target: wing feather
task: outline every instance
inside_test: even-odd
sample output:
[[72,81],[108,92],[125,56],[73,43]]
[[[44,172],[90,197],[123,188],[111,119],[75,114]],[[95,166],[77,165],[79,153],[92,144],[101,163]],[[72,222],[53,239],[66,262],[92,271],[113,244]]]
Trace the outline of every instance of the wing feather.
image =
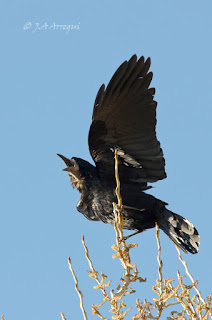
[[146,61],[143,56],[137,61],[136,54],[128,61],[124,61],[114,74],[105,90],[104,84],[100,87],[95,101],[92,122],[89,133],[89,147],[91,155],[96,164],[97,169],[100,175],[103,175],[109,179],[114,179],[114,156],[113,151],[117,148],[120,161],[119,170],[120,178],[129,182],[139,183],[144,190],[147,186],[147,182],[152,182],[166,178],[165,167],[165,162],[160,144],[156,136],[156,112],[157,102],[154,100],[155,88],[149,88],[153,74],[149,70],[151,62],[149,57]]

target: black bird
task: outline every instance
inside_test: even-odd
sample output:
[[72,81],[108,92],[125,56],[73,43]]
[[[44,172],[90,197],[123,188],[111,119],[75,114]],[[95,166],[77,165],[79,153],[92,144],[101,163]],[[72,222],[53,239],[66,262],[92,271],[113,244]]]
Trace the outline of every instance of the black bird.
[[162,150],[156,136],[156,111],[157,103],[154,99],[155,89],[149,87],[153,74],[149,72],[150,64],[150,57],[145,61],[143,56],[138,60],[135,54],[131,59],[121,64],[111,79],[107,87],[103,84],[98,91],[95,102],[88,140],[90,153],[95,163],[95,166],[82,159],[74,157],[70,159],[58,154],[66,164],[68,173],[73,186],[80,191],[80,199],[76,208],[89,220],[113,224],[114,218],[112,203],[117,201],[115,193],[114,152],[116,148],[119,158],[119,174],[121,185],[121,194],[124,206],[124,228],[141,232],[149,228],[155,227],[155,222],[164,231],[175,244],[185,252],[198,253],[199,237],[197,230],[190,221],[183,217],[170,211],[166,207],[167,203],[160,200],[144,192],[150,188],[147,184],[166,178],[165,162]]

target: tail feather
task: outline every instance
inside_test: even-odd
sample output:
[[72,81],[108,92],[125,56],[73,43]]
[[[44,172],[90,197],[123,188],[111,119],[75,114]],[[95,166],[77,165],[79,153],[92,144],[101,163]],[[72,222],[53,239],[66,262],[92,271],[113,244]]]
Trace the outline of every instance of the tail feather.
[[183,217],[168,210],[168,209],[164,208],[163,212],[161,214],[159,220],[158,218],[158,223],[159,227],[163,230],[174,243],[186,253],[188,251],[194,254],[198,252],[200,243],[199,240],[199,236],[198,232],[194,226],[190,221]]

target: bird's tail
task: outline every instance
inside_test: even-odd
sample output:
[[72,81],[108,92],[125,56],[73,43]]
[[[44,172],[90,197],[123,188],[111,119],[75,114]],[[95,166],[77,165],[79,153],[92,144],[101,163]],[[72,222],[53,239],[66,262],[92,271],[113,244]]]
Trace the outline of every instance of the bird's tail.
[[198,248],[200,244],[199,240],[199,236],[198,232],[194,226],[190,221],[183,217],[170,211],[164,207],[164,209],[162,212],[158,221],[159,228],[161,228],[176,245],[180,248],[186,253],[188,251],[192,253],[197,253],[199,248]]

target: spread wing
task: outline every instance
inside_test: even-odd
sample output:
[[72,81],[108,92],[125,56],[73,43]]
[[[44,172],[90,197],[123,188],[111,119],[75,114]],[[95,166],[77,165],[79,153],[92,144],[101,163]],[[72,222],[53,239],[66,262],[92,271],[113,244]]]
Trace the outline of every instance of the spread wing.
[[89,146],[90,152],[99,173],[110,179],[114,179],[114,149],[117,149],[119,157],[119,173],[121,181],[125,181],[135,183],[139,183],[145,190],[148,182],[153,182],[166,178],[165,167],[165,161],[163,156],[163,152],[157,139],[155,130],[156,124],[156,111],[157,103],[154,99],[155,89],[149,87],[152,77],[152,72],[148,72],[150,65],[150,57],[145,62],[142,56],[138,61],[135,54],[129,61],[125,61],[117,70],[110,81],[106,89],[104,85],[101,86],[96,97],[93,113],[92,122],[89,133]]

